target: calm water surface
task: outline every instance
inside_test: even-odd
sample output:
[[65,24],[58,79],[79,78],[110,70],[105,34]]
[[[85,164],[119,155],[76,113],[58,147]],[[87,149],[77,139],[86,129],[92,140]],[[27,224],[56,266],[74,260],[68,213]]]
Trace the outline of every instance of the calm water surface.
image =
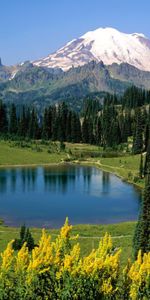
[[117,177],[111,174],[102,171],[94,167],[70,166],[27,168],[0,169],[0,217],[4,220],[7,225],[15,226],[19,226],[24,223],[28,226],[51,227],[58,227],[62,225],[67,215],[72,224],[86,223],[93,224],[102,224],[113,223],[137,219],[140,203],[140,192],[132,186],[122,181]]

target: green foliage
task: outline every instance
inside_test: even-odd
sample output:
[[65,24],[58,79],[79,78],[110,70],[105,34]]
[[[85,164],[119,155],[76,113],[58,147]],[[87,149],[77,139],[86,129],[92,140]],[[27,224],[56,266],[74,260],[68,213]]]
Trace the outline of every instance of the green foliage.
[[[120,258],[121,250],[113,247],[111,236],[107,232],[98,242],[96,248],[86,255],[80,256],[80,245],[75,241],[78,237],[71,234],[72,227],[66,218],[66,222],[53,242],[52,237],[48,235],[45,230],[42,230],[42,235],[38,243],[39,247],[34,248],[30,254],[25,242],[19,251],[15,253],[12,248],[13,241],[9,242],[6,249],[1,255],[0,270],[0,300],[33,300],[37,299],[42,300],[97,300],[149,300],[149,290],[150,286],[149,277],[150,253],[146,254],[142,257],[140,250],[137,259],[132,263],[129,261],[123,270],[120,270]],[[22,227],[22,237],[25,231]],[[125,225],[125,230],[128,228]]]
[[143,172],[144,174],[143,165],[143,155],[141,154],[140,160],[139,173],[140,178],[143,178]]
[[13,249],[16,250],[20,250],[24,243],[26,242],[26,244],[30,252],[33,248],[34,250],[35,245],[34,240],[30,232],[29,228],[25,228],[27,227],[24,225],[22,227],[21,225],[20,233],[20,237],[19,239],[15,239],[13,243]]
[[144,175],[145,177],[148,173],[148,167],[150,164],[150,138],[148,141],[148,145],[146,151],[147,149],[146,157],[145,158],[144,171]]
[[16,106],[13,104],[12,103],[10,110],[10,115],[9,128],[9,132],[10,134],[15,135],[17,134],[18,126],[18,122],[16,112]]
[[134,126],[135,126],[133,140],[133,153],[136,154],[140,154],[142,152],[143,148],[143,132],[142,121],[142,117],[140,109],[137,109],[136,112],[136,120]]
[[139,214],[139,218],[135,232],[134,238],[133,241],[135,256],[136,257],[139,250],[140,248],[143,254],[150,251],[150,174],[148,174],[146,178],[146,180],[143,198],[140,215]]
[[59,147],[60,151],[65,151],[66,145],[65,147],[65,143],[61,141]]

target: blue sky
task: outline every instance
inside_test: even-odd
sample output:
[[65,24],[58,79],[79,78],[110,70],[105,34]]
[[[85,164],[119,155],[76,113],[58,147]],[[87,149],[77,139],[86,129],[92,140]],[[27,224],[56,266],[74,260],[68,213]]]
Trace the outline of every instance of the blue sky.
[[98,0],[0,0],[0,55],[3,63],[8,65],[13,64],[27,60],[34,60],[52,53],[67,42],[82,35],[88,31],[93,30],[99,27],[113,27],[121,31],[129,33],[136,32],[143,33],[150,38],[150,0]]

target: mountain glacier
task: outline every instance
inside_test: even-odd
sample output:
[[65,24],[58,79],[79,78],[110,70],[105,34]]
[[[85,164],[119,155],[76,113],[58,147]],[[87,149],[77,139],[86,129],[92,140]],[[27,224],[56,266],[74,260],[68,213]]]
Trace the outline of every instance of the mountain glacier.
[[104,65],[110,65],[114,63],[120,64],[123,63],[127,63],[141,70],[146,71],[150,71],[150,40],[143,34],[136,33],[130,34],[123,33],[113,28],[100,28],[93,31],[88,32],[82,36],[77,39],[75,39],[68,43],[57,51],[55,53],[51,54],[44,58],[33,62],[35,65],[44,67],[53,68],[60,68],[65,71],[69,70],[70,68],[75,67],[81,66],[88,63],[93,60],[97,62],[103,61]]

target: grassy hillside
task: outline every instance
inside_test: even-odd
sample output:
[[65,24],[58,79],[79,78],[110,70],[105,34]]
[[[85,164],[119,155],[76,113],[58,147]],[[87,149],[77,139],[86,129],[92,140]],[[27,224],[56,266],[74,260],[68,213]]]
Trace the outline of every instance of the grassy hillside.
[[14,142],[10,142],[0,141],[0,165],[6,166],[9,165],[34,165],[54,163],[59,163],[66,158],[67,158],[67,153],[59,151],[59,145],[54,143],[52,146],[50,143],[48,145],[44,145],[39,143]]

